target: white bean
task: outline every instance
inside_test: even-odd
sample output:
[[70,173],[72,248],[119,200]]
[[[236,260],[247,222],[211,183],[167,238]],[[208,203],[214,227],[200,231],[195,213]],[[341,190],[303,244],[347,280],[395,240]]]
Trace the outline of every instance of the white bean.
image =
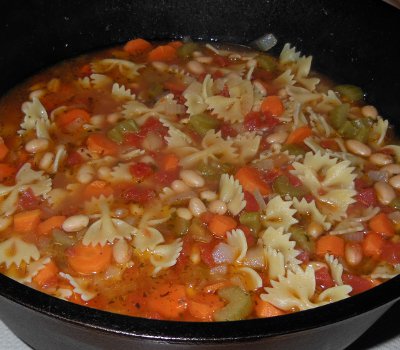
[[198,188],[204,186],[205,182],[204,178],[196,172],[193,170],[182,170],[180,173],[180,177],[187,186],[192,187]]
[[288,136],[288,133],[284,132],[277,132],[271,134],[266,137],[266,142],[270,144],[275,143],[284,143],[286,140]]
[[360,244],[352,242],[350,244],[350,242],[345,244],[345,258],[348,264],[352,266],[355,266],[361,263],[363,257],[362,248]]
[[218,200],[212,200],[214,201],[210,202],[208,207],[209,211],[215,214],[222,215],[224,215],[227,211],[227,206],[224,201]]
[[194,51],[192,54],[193,57],[199,57],[203,56],[203,53],[199,51]]
[[128,244],[125,239],[119,239],[113,246],[113,257],[115,261],[119,264],[124,264],[128,262],[130,258],[131,254],[131,252]]
[[370,105],[366,105],[361,108],[361,114],[365,117],[370,117],[374,119],[376,119],[378,115],[378,111],[377,110],[374,106]]
[[193,216],[190,210],[186,208],[180,207],[182,208],[178,208],[176,212],[178,217],[179,217],[185,220],[191,220]]
[[101,127],[104,124],[105,120],[105,116],[103,115],[95,115],[90,118],[90,123],[95,126]]
[[369,161],[375,165],[380,166],[388,165],[393,163],[393,159],[390,155],[382,153],[374,153],[369,157]]
[[216,192],[208,190],[200,193],[200,198],[206,201],[210,201],[209,202],[217,199],[218,197],[216,193]]
[[28,153],[32,153],[33,154],[47,150],[48,146],[49,146],[49,142],[47,139],[43,138],[38,138],[28,141],[25,145],[25,149]]
[[381,168],[380,170],[383,171],[387,172],[389,175],[390,176],[396,175],[400,174],[400,165],[398,164],[390,164]]
[[206,56],[198,56],[200,57],[196,57],[195,60],[201,63],[209,64],[213,61],[212,57]]
[[95,173],[93,167],[87,164],[85,164],[81,166],[78,171],[76,177],[78,181],[79,182],[83,184],[87,184],[93,180]]
[[207,211],[205,204],[198,198],[191,198],[189,202],[189,209],[196,218]]
[[400,190],[400,175],[396,175],[392,177],[389,180],[389,184],[394,188],[398,190]]
[[61,83],[60,79],[56,78],[52,78],[47,84],[47,89],[51,92],[57,92],[59,90]]
[[307,233],[314,238],[316,238],[320,236],[324,231],[324,227],[319,223],[315,221],[311,221],[307,227]]
[[345,142],[347,149],[352,153],[361,156],[365,157],[369,157],[370,156],[372,152],[369,146],[366,145],[357,140],[356,140],[350,139],[352,140],[346,140]]
[[176,192],[180,193],[185,192],[190,190],[190,187],[185,184],[182,180],[174,180],[171,184],[171,188]]
[[42,157],[39,163],[39,168],[43,170],[45,170],[49,168],[52,164],[54,160],[54,154],[51,152],[46,152]]
[[122,116],[120,113],[114,112],[116,113],[112,113],[108,115],[107,116],[107,122],[111,124],[114,124],[123,117]]
[[202,74],[206,71],[205,70],[203,66],[200,62],[192,60],[188,62],[187,65],[186,64],[188,70],[192,73],[198,75]]
[[168,70],[168,66],[167,64],[163,62],[155,61],[156,62],[152,62],[153,67],[157,70],[161,72],[164,72]]
[[388,184],[382,181],[381,181],[374,183],[374,188],[378,199],[381,204],[386,205],[390,204],[392,201],[396,196],[396,194],[393,188]]
[[88,226],[89,222],[89,217],[85,215],[81,214],[77,215],[71,216],[64,221],[62,225],[62,229],[67,232],[75,232],[79,231]]
[[193,246],[193,248],[191,250],[190,259],[193,264],[197,264],[201,261],[201,257],[200,250],[198,246]]

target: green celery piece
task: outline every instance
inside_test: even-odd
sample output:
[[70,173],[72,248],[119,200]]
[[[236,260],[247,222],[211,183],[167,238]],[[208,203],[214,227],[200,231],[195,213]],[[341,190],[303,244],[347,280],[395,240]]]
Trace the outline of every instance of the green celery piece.
[[274,57],[266,55],[260,55],[256,57],[256,60],[258,64],[258,67],[266,71],[271,72],[275,71],[277,68],[277,61]]
[[261,228],[260,214],[257,212],[244,212],[240,215],[239,219],[240,223],[248,227],[252,230],[252,232],[256,234]]
[[218,295],[229,303],[226,306],[218,310],[214,313],[214,317],[215,321],[229,321],[242,320],[249,316],[252,310],[253,306],[252,299],[250,295],[237,286],[233,286],[229,287],[223,288],[218,291]]
[[315,248],[315,244],[311,237],[309,237],[304,229],[298,226],[294,226],[290,229],[291,235],[291,240],[293,240],[297,242],[300,247],[304,250],[308,252],[313,252]]
[[347,84],[343,84],[341,85],[337,85],[334,89],[335,91],[339,93],[341,97],[350,102],[356,102],[362,100],[364,97],[364,93],[360,87],[353,85]]
[[189,220],[184,219],[176,215],[174,219],[174,233],[178,236],[182,236],[188,233],[189,232],[189,228],[191,224],[191,221]]
[[400,198],[398,197],[396,197],[396,198],[391,201],[393,202],[390,202],[389,206],[397,210],[399,210],[400,208]]
[[300,155],[304,155],[306,154],[306,150],[302,147],[298,145],[294,144],[286,144],[281,147],[282,152],[287,151],[291,155],[297,156]]
[[197,43],[191,42],[187,42],[177,49],[177,53],[178,57],[183,58],[189,58],[192,56],[193,52],[199,49],[199,45]]
[[329,113],[329,119],[330,123],[335,129],[339,129],[347,120],[347,117],[349,113],[350,108],[350,104],[341,104],[337,106]]
[[123,136],[125,133],[132,132],[136,132],[140,129],[139,128],[135,121],[131,119],[127,119],[120,122],[115,126],[107,132],[107,137],[109,138],[113,141],[118,143],[122,143],[123,141]]
[[283,175],[281,175],[275,179],[272,186],[274,191],[281,195],[282,196],[288,195],[292,197],[301,197],[307,194],[309,192],[308,191],[305,187],[301,185],[299,186],[295,186],[291,185],[289,180],[287,176]]
[[204,113],[200,113],[202,114],[197,114],[190,117],[188,125],[197,133],[202,136],[204,136],[208,131],[212,129],[216,129],[219,125],[219,121],[212,117]]
[[343,137],[348,138],[353,138],[357,135],[358,131],[358,130],[350,121],[346,121],[338,130],[339,134]]

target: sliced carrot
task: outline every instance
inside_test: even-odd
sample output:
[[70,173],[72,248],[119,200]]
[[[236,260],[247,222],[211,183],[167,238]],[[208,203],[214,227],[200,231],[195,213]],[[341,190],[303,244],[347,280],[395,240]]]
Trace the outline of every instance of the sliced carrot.
[[60,114],[56,117],[56,122],[61,128],[66,129],[71,129],[72,125],[74,130],[80,128],[84,124],[90,122],[91,115],[85,110],[83,109],[72,109]]
[[106,198],[107,197],[113,194],[113,188],[108,184],[104,181],[100,180],[95,180],[87,185],[84,190],[83,193],[83,197],[88,199],[92,197],[99,197],[103,194]]
[[7,178],[15,175],[17,171],[17,169],[13,166],[9,164],[6,164],[0,163],[0,181],[2,181]]
[[263,101],[261,105],[261,111],[265,114],[271,115],[276,117],[282,115],[284,111],[284,106],[281,100],[278,96],[270,95],[272,96],[267,96]]
[[41,210],[39,209],[35,209],[33,210],[25,211],[15,214],[13,219],[14,221],[14,230],[21,233],[26,233],[30,232],[35,231],[40,222]]
[[196,318],[206,321],[213,321],[213,315],[215,311],[224,307],[225,303],[220,299],[218,295],[214,294],[198,294],[194,299],[188,301],[188,310],[191,315]]
[[210,222],[208,226],[209,230],[215,235],[219,237],[224,237],[228,231],[235,229],[238,225],[235,219],[229,216],[225,215],[214,215]]
[[369,226],[371,230],[382,235],[386,237],[392,237],[395,233],[395,227],[393,223],[385,213],[380,213],[375,216],[369,221]]
[[33,282],[37,284],[38,286],[42,288],[47,286],[53,282],[54,283],[57,279],[58,274],[59,270],[56,264],[52,261],[51,261],[45,265],[44,268],[39,271],[37,275],[33,277]]
[[165,155],[162,160],[162,170],[167,171],[172,171],[177,169],[179,165],[179,158],[174,154],[170,153]]
[[375,259],[379,259],[382,253],[383,247],[385,242],[382,236],[379,234],[375,232],[369,232],[364,238],[362,245],[364,255]]
[[245,191],[252,193],[258,189],[263,196],[268,195],[271,191],[269,186],[262,178],[260,173],[257,169],[250,167],[246,166],[239,169],[235,176],[239,181]]
[[272,317],[282,315],[286,314],[285,313],[285,312],[277,308],[273,305],[267,302],[262,300],[258,295],[255,299],[255,310],[257,317],[261,318]]
[[178,284],[170,284],[166,283],[158,286],[156,290],[150,293],[148,297],[147,304],[151,311],[156,312],[160,314],[164,317],[170,319],[176,319],[186,310],[187,304],[186,289],[184,285]]
[[290,133],[286,141],[286,144],[299,144],[303,143],[306,138],[312,135],[312,129],[306,126],[304,126],[296,129]]
[[56,228],[60,228],[66,218],[65,216],[53,216],[40,223],[37,228],[37,232],[42,235],[46,235],[51,233],[52,230]]
[[168,62],[173,60],[177,57],[176,50],[174,47],[167,45],[161,45],[149,52],[148,56],[148,60],[152,62],[155,61],[164,61]]
[[92,152],[97,153],[101,155],[116,155],[118,152],[118,146],[116,143],[109,139],[103,134],[92,134],[87,138],[87,142],[88,149]]
[[344,239],[338,236],[330,235],[324,235],[326,236],[322,236],[317,240],[316,245],[316,254],[320,256],[325,256],[326,253],[333,255],[337,257],[343,257],[344,255],[345,242]]
[[78,243],[69,250],[67,252],[67,258],[68,262],[72,269],[81,274],[89,274],[98,273],[103,271],[110,265],[112,258],[112,247],[108,245],[102,246],[100,244],[94,245],[96,246],[90,245],[86,246],[81,243]]
[[183,45],[184,44],[180,41],[173,41],[169,43],[168,44],[168,45],[176,49],[177,49]]
[[139,55],[150,49],[153,46],[149,42],[143,39],[139,38],[128,41],[124,46],[122,49],[132,55]]
[[8,148],[5,144],[2,138],[0,136],[0,161],[4,160],[8,153],[9,153],[9,149]]

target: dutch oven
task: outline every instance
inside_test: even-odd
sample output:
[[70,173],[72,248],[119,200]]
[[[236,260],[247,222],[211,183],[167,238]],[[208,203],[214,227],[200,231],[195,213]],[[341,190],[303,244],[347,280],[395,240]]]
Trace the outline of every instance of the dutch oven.
[[[400,13],[381,1],[367,0],[330,1],[294,0],[225,1],[221,0],[184,1],[150,0],[145,1],[121,0],[78,0],[74,1],[42,0],[15,0],[2,3],[0,14],[0,72],[0,94],[34,73],[63,59],[139,37],[154,40],[165,40],[189,36],[193,39],[245,44],[269,32],[278,37],[277,54],[285,42],[290,42],[305,54],[314,56],[314,68],[341,83],[351,83],[363,87],[369,103],[376,105],[381,114],[400,128],[400,106],[399,102],[400,82],[399,56],[400,32]],[[353,342],[400,298],[400,277],[395,278],[371,290],[345,300],[314,309],[272,318],[230,322],[206,323],[161,321],[124,316],[87,308],[54,298],[24,286],[0,274],[0,317],[15,334],[35,349],[182,349],[186,348],[207,349],[341,349]]]

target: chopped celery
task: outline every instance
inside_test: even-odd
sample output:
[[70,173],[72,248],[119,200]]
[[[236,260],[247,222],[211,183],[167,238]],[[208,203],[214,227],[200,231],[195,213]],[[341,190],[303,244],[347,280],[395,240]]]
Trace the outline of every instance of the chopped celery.
[[183,58],[190,58],[192,55],[194,51],[198,50],[199,47],[197,43],[191,42],[187,42],[177,49],[177,53],[178,57]]
[[330,112],[329,116],[329,120],[331,124],[335,129],[339,129],[347,120],[347,118],[350,108],[349,104],[341,104],[337,106]]
[[202,113],[201,114],[197,114],[190,117],[189,121],[189,125],[193,130],[199,134],[199,135],[204,136],[209,130],[217,128],[219,125],[219,121],[212,117],[206,114]]
[[353,138],[357,135],[358,131],[357,127],[351,122],[350,121],[346,121],[338,130],[339,134],[343,137],[348,138]]
[[364,96],[364,93],[361,88],[358,87],[353,85],[348,84],[344,84],[342,85],[338,85],[333,89],[339,93],[341,97],[350,102],[354,102],[362,100]]
[[218,295],[229,303],[221,309],[217,310],[214,314],[215,321],[229,321],[242,320],[249,316],[253,308],[252,299],[250,295],[237,286],[233,286],[229,287],[223,288],[218,291]]
[[258,67],[269,72],[272,72],[276,70],[277,66],[277,62],[275,58],[271,56],[265,55],[260,55],[256,57],[256,60],[258,64]]
[[173,230],[174,228],[174,233],[179,236],[182,236],[188,233],[191,222],[192,221],[188,220],[182,218],[178,216],[175,216],[174,221],[174,225]]
[[199,218],[194,218],[191,223],[189,229],[189,233],[192,238],[196,241],[207,243],[211,241],[212,239],[211,233],[208,231]]
[[202,162],[198,164],[197,169],[200,173],[203,176],[211,179],[218,178],[221,174],[228,173],[228,174],[233,173],[235,169],[233,165],[227,163],[223,163],[213,162],[207,164],[207,163]]
[[307,194],[308,190],[302,185],[298,186],[293,186],[290,182],[287,176],[283,175],[277,177],[273,183],[273,190],[282,196],[288,195],[292,197],[301,197]]
[[400,208],[400,198],[398,197],[394,199],[390,202],[389,206],[397,210],[399,210]]
[[308,252],[313,252],[315,247],[315,244],[311,237],[309,237],[304,229],[299,226],[294,226],[290,229],[291,235],[291,239],[297,242],[299,246],[299,247]]
[[153,82],[148,88],[148,97],[151,99],[155,99],[159,97],[164,91],[163,86],[161,83]]
[[244,212],[240,215],[239,219],[240,223],[248,227],[252,230],[252,232],[256,234],[261,228],[261,225],[260,216],[258,212]]
[[304,155],[306,154],[306,150],[300,146],[295,144],[286,144],[282,146],[282,152],[287,151],[291,155],[297,156],[298,155]]
[[124,120],[120,122],[115,126],[107,132],[107,137],[113,141],[118,143],[122,143],[124,134],[130,132],[135,132],[139,130],[139,129],[135,121],[131,119],[127,119],[129,120]]

